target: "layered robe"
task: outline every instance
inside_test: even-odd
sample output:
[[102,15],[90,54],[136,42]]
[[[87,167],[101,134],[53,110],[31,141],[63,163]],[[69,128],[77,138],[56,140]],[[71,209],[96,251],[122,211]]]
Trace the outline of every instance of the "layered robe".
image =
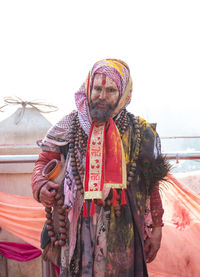
[[[166,174],[166,166],[163,160],[159,163],[160,151],[159,139],[155,129],[155,124],[149,124],[144,120],[138,117],[140,126],[141,138],[140,156],[137,162],[137,169],[133,180],[126,190],[126,195],[127,205],[121,206],[121,215],[116,217],[113,206],[101,206],[95,205],[95,212],[94,216],[84,218],[82,214],[83,200],[83,195],[77,190],[70,166],[70,155],[68,152],[68,134],[71,127],[71,121],[76,112],[73,112],[50,130],[44,140],[40,144],[44,152],[41,154],[50,153],[59,159],[59,153],[63,153],[68,160],[69,157],[69,165],[65,174],[64,187],[65,202],[70,205],[71,210],[67,218],[68,235],[67,244],[61,250],[61,257],[60,264],[61,272],[60,276],[64,277],[69,276],[123,276],[127,277],[131,276],[140,277],[148,276],[145,260],[144,247],[144,238],[146,203],[148,202],[154,188],[158,183]],[[135,149],[135,142],[136,136],[133,124],[130,124],[128,128],[122,137],[123,146],[125,153],[127,172]],[[163,210],[161,204],[153,215],[153,220],[160,226],[162,223]],[[33,190],[35,198],[38,199],[40,187],[36,181]],[[112,198],[112,192],[107,191],[107,199]],[[82,157],[83,166],[85,167],[85,157]],[[64,128],[63,122],[66,123]]]

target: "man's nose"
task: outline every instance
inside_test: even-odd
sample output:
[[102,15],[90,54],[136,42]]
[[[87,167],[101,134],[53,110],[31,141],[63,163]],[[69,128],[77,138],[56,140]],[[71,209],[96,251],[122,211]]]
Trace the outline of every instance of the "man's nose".
[[105,100],[106,97],[106,93],[104,89],[102,89],[100,94],[99,97],[100,100]]

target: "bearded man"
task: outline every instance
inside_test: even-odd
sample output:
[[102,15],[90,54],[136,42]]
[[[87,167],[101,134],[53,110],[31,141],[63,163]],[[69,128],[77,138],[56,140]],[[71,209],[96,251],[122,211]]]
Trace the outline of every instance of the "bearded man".
[[[123,61],[112,59],[106,59],[96,63],[89,73],[86,81],[75,95],[77,110],[72,112],[50,129],[40,145],[43,150],[40,154],[35,166],[32,185],[34,198],[46,207],[48,232],[53,247],[61,247],[60,262],[60,276],[99,276],[130,276],[141,277],[148,276],[146,262],[151,262],[155,257],[160,246],[163,210],[159,192],[159,181],[163,180],[167,174],[169,166],[161,154],[159,138],[155,130],[155,124],[149,124],[143,119],[127,112],[126,107],[130,103],[132,92],[132,82],[128,66]],[[53,159],[60,160],[64,154],[66,167],[64,180],[61,186],[44,177],[43,170],[47,163]],[[60,210],[68,212],[58,214],[60,221],[60,238],[52,229],[52,219],[49,215],[56,200],[61,204]],[[152,218],[150,233],[145,220],[150,214]],[[56,193],[62,186],[62,195]]]

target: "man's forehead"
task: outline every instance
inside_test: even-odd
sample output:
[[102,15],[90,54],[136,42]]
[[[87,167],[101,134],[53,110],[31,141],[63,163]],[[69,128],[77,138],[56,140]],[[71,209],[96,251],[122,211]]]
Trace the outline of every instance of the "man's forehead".
[[117,89],[118,89],[116,83],[110,78],[106,75],[105,74],[101,74],[97,73],[99,74],[95,74],[94,78],[93,85],[101,85],[106,86],[104,85],[108,86],[111,86]]

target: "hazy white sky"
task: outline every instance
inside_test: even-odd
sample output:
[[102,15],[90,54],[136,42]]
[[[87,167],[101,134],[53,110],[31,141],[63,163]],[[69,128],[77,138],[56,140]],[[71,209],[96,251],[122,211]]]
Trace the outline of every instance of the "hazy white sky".
[[[132,102],[127,109],[135,114],[143,116],[149,121],[158,123],[158,131],[163,135],[200,135],[200,117],[199,104],[200,82],[200,0],[143,0],[133,1],[93,0],[55,1],[33,0],[17,1],[4,0],[0,1],[0,106],[3,105],[3,97],[16,95],[26,100],[40,99],[58,106],[60,110],[48,117],[54,122],[74,108],[74,93],[83,82],[90,68],[97,60],[105,58],[118,58],[127,62],[131,70],[134,85]],[[11,108],[4,108],[5,113],[0,113],[1,119],[7,115]]]

